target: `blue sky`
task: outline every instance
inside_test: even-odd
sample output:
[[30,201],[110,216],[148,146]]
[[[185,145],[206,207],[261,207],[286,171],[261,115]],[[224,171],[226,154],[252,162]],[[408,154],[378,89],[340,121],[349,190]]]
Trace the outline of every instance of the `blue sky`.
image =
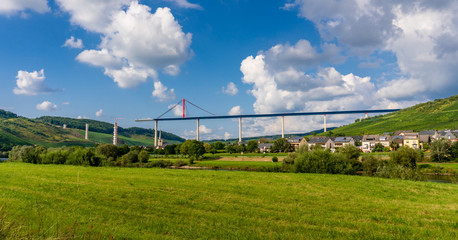
[[[0,5],[0,108],[31,118],[47,115],[87,118],[111,122],[119,116],[121,126],[153,127],[152,123],[134,123],[137,118],[157,117],[183,97],[217,115],[260,113],[390,108],[406,107],[423,101],[446,97],[457,93],[458,20],[454,13],[458,8],[457,1],[421,1],[332,0],[320,1],[305,0],[287,1],[225,1],[149,0],[141,1],[119,0],[3,0]],[[201,121],[201,135],[203,139],[237,137],[239,124],[230,120]],[[279,119],[246,119],[243,124],[245,136],[281,133]],[[287,118],[286,133],[301,132],[322,128],[322,117]],[[188,138],[195,137],[195,121],[162,123],[160,128]],[[361,116],[334,116],[326,119],[331,127],[348,123]],[[206,114],[190,106],[189,114],[195,116]],[[179,111],[172,111],[167,116],[181,115]]]

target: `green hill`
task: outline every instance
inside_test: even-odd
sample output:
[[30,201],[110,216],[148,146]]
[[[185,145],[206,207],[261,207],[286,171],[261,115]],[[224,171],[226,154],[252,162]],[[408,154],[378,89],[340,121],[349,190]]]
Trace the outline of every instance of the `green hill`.
[[374,134],[381,134],[385,132],[393,132],[397,130],[409,130],[420,131],[427,130],[458,129],[458,95],[455,95],[448,98],[436,100],[420,104],[391,113],[367,118],[360,121],[357,119],[355,123],[343,126],[331,131],[335,134],[355,135]]
[[[113,139],[113,125],[109,123],[86,119],[76,119],[57,117],[42,117],[35,119],[30,119],[23,117],[19,117],[15,114],[4,110],[0,110],[0,151],[5,151],[10,149],[16,145],[32,145],[36,144],[51,147],[67,145],[92,146],[97,143],[112,143]],[[119,127],[118,130],[119,135],[118,140],[119,144],[136,145],[152,145],[154,141],[154,130],[134,127],[132,128],[125,128]],[[185,141],[180,137],[170,133],[162,132],[162,138],[167,142],[171,142],[175,143]],[[89,140],[84,139],[85,122],[89,123]],[[63,124],[67,124],[67,129],[60,128]]]

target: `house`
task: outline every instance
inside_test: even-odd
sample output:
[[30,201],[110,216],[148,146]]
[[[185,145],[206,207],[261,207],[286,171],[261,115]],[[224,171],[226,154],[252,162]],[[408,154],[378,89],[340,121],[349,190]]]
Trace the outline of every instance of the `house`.
[[259,151],[263,153],[270,152],[270,150],[273,145],[272,143],[261,143],[257,145],[259,146],[258,147]]
[[390,135],[384,135],[386,134],[382,135],[379,138],[379,143],[380,143],[385,147],[391,148],[390,147],[390,146],[392,139]]
[[334,143],[332,139],[328,137],[312,137],[308,142],[309,149],[314,146],[319,146],[324,148],[329,149],[334,147]]
[[426,131],[420,131],[419,133],[419,137],[420,143],[428,143],[434,139],[434,136],[437,136],[438,132],[435,130],[428,130]]
[[434,135],[435,139],[439,139],[444,138],[450,140],[454,140],[458,139],[456,137],[451,130],[440,130],[442,131],[438,131],[436,135]]
[[395,142],[399,147],[403,146],[403,142],[404,138],[403,136],[393,136],[392,138],[392,142]]
[[420,147],[419,137],[419,133],[411,132],[409,133],[405,133],[403,137],[404,137],[403,142],[403,146],[408,146],[415,149],[419,149]]
[[351,145],[355,146],[355,140],[351,137],[336,137],[334,141],[334,148],[346,146],[344,145]]
[[287,139],[288,143],[290,144],[293,149],[297,149],[301,143],[302,139],[305,139],[302,137],[291,137]]
[[361,151],[366,152],[371,152],[372,150],[375,146],[375,144],[380,142],[380,136],[378,135],[364,135],[362,140]]
[[393,134],[393,136],[404,136],[406,132],[407,133],[411,133],[414,131],[412,130],[398,130],[400,131],[395,131]]

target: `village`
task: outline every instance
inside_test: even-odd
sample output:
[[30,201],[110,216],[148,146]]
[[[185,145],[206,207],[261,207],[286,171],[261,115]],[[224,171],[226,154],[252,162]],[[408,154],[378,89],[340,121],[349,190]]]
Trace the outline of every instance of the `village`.
[[[330,149],[333,153],[337,149],[347,145],[351,145],[359,147],[361,151],[365,153],[374,151],[387,152],[395,150],[402,146],[406,146],[420,150],[427,150],[432,142],[441,139],[447,139],[451,141],[458,141],[458,130],[431,130],[416,132],[412,130],[402,130],[391,133],[387,132],[380,135],[347,136],[331,137],[323,136],[301,137],[291,137],[286,139],[291,146],[291,151],[307,145],[309,150],[318,146],[326,149]],[[273,143],[264,143],[258,142],[258,150],[263,153],[270,152]]]

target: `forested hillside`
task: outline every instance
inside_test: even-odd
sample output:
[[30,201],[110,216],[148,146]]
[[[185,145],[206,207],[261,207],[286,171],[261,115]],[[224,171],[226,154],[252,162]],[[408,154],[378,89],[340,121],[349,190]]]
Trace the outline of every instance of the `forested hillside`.
[[[112,143],[113,124],[104,122],[87,119],[77,119],[58,117],[42,117],[35,119],[26,118],[5,110],[0,110],[0,151],[6,151],[17,145],[42,145],[50,147],[69,145],[92,146],[98,143]],[[154,130],[134,127],[132,128],[126,128],[118,127],[119,137],[118,144],[137,145],[152,145],[154,141]],[[165,142],[181,142],[185,140],[180,137],[166,132],[162,132],[162,137]],[[89,123],[89,140],[84,139],[85,123]],[[62,128],[63,123],[67,125],[67,129]]]

